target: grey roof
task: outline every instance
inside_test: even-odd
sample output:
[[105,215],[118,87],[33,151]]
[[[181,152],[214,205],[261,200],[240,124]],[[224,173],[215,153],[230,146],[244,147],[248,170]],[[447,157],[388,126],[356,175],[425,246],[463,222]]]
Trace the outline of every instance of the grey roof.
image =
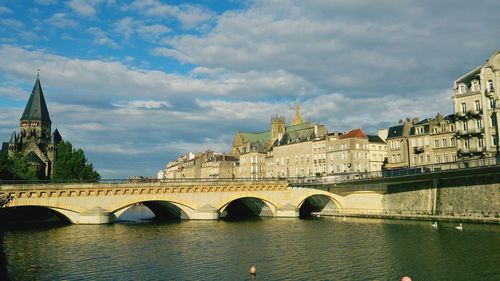
[[8,154],[8,151],[9,143],[5,142],[3,142],[1,147],[0,154]]
[[390,127],[388,131],[388,138],[399,137],[401,137],[403,134],[403,125],[399,125],[391,127]]
[[42,160],[37,156],[35,152],[31,151],[25,156],[27,158],[29,162],[37,163],[39,164],[43,164],[43,165],[45,164],[43,160]]
[[314,128],[308,128],[306,129],[298,130],[285,133],[281,140],[276,142],[275,144],[278,145],[284,145],[288,144],[299,143],[305,141],[311,140],[315,139]]
[[17,142],[17,138],[16,133],[14,130],[13,132],[10,139],[9,143],[16,144]]
[[42,121],[46,122],[51,123],[49,113],[46,105],[41,86],[39,78],[37,79],[34,86],[30,97],[23,114],[20,120],[33,120]]
[[452,114],[445,116],[444,119],[445,120],[449,121],[451,123],[455,123],[456,117],[455,119],[455,114]]
[[370,143],[381,143],[385,144],[386,142],[381,138],[377,135],[367,135],[368,139]]
[[58,144],[62,139],[62,137],[57,129],[57,127],[52,134],[51,137],[51,144]]
[[[479,80],[480,77],[479,77],[481,69],[484,65],[482,65],[477,67],[471,71],[463,75],[455,81],[456,84],[460,83],[470,84],[472,80],[477,79]],[[456,87],[458,85],[455,85],[455,86]]]

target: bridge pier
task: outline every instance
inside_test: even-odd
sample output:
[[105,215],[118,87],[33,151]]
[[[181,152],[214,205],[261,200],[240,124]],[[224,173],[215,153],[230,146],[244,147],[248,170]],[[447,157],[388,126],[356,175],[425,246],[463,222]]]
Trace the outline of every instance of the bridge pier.
[[276,210],[276,217],[279,218],[295,218],[300,216],[299,209],[294,206],[290,204],[287,204]]
[[219,218],[219,214],[218,209],[217,209],[210,205],[205,205],[200,208],[195,210],[194,211],[194,212],[190,214],[190,219],[197,220],[216,220]]
[[80,213],[79,218],[78,220],[73,223],[77,224],[107,224],[115,222],[117,218],[116,217],[113,213],[99,207],[94,208],[86,211],[82,213]]

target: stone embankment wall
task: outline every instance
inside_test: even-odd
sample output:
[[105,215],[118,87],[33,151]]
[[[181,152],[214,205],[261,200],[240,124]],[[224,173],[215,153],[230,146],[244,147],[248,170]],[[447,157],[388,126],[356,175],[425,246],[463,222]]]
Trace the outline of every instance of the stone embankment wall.
[[442,215],[465,215],[469,214],[474,215],[494,216],[498,217],[500,213],[500,175],[496,174],[491,174],[447,179],[443,179],[401,184],[388,185],[386,194],[383,195],[382,204],[384,210],[399,210],[422,211],[422,213]]

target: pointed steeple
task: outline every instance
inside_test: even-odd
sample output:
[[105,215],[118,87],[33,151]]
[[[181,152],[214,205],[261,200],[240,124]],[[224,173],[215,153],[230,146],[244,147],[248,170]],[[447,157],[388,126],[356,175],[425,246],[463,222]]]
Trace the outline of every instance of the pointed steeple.
[[33,120],[46,122],[51,123],[49,114],[43,94],[41,86],[39,77],[37,75],[37,79],[34,86],[30,97],[23,114],[20,120]]
[[301,117],[300,111],[300,107],[298,98],[297,98],[295,106],[295,115],[291,121],[291,125],[298,125],[304,123],[304,121]]
[[56,128],[52,134],[51,139],[51,144],[59,144],[60,141],[61,143],[62,138],[57,128]]

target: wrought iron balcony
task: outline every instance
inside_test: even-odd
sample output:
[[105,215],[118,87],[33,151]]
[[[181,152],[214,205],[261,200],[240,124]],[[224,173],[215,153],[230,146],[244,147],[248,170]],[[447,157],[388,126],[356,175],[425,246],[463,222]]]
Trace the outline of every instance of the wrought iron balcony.
[[493,97],[495,93],[495,89],[492,87],[485,90],[485,95],[488,97]]
[[457,119],[467,118],[467,113],[465,112],[457,112],[456,111],[455,116]]
[[484,154],[485,152],[485,148],[483,147],[474,147],[472,148],[462,148],[457,150],[457,154],[460,156],[470,155],[479,154]]
[[477,110],[479,109],[473,109],[475,110],[471,110],[467,111],[467,115],[473,117],[481,116],[483,112],[483,110],[481,109]]

